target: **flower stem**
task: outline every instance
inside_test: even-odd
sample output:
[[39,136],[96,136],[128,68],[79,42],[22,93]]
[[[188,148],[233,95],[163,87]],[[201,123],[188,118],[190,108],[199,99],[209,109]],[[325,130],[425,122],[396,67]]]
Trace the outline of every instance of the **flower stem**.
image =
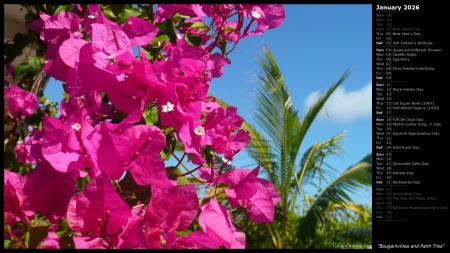
[[28,249],[27,248],[24,244],[23,246],[23,242],[18,239],[12,232],[9,228],[10,227],[5,225],[4,227],[4,231],[8,233],[14,241],[15,241],[20,244],[20,248],[24,249]]

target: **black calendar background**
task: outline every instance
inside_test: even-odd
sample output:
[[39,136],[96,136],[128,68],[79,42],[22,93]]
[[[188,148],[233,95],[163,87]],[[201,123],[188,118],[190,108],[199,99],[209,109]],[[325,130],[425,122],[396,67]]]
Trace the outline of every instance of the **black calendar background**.
[[[373,249],[417,245],[423,248],[445,248],[449,237],[446,228],[449,221],[448,210],[448,196],[449,186],[447,174],[448,168],[447,122],[449,96],[446,91],[448,84],[447,78],[450,71],[448,50],[449,40],[445,38],[447,33],[448,14],[446,7],[437,3],[425,2],[377,1],[372,3],[373,9],[373,110],[373,245]],[[392,200],[393,196],[381,195],[384,201],[377,201],[377,188],[390,189],[381,185],[385,185],[386,177],[376,177],[376,161],[377,153],[383,153],[385,159],[378,164],[386,165],[386,155],[390,156],[391,162],[403,163],[411,161],[430,164],[426,166],[393,166],[391,171],[401,171],[410,170],[414,171],[415,176],[392,175],[392,181],[402,181],[413,180],[421,184],[408,184],[404,186],[392,185],[392,192],[419,193],[423,196],[433,198],[435,200]],[[377,118],[386,120],[391,115],[391,126],[394,118],[423,119],[427,126],[404,126],[400,124],[387,130],[386,123],[376,126]],[[393,147],[406,146],[417,146],[421,149],[387,149],[385,140],[377,142],[377,129],[385,133],[390,132]],[[386,50],[377,55],[376,49],[387,49],[391,45],[391,66],[397,70],[391,69],[390,79],[386,80],[386,67],[377,69],[381,62],[387,63]],[[427,109],[418,110],[412,109],[395,109],[393,103],[398,103],[418,102]],[[407,50],[416,48],[425,52],[414,55],[393,57],[393,50],[402,48]],[[418,28],[421,36],[402,35],[402,30],[397,30],[397,35],[392,36],[392,28],[407,28]],[[415,209],[392,209],[393,206],[422,206],[438,206],[435,210]],[[377,23],[383,23],[384,28],[391,24],[391,38],[387,39],[386,30],[377,34]],[[378,6],[401,6],[403,10],[376,10]],[[405,132],[427,132],[436,134],[419,136],[401,135]],[[381,93],[390,95],[390,101],[384,100],[382,106],[376,99]],[[434,67],[434,70],[402,70],[402,68]],[[415,41],[416,45],[400,44],[392,45],[394,42]],[[404,92],[402,88],[412,88],[416,92]],[[386,204],[385,198],[391,198],[391,205]],[[434,42],[431,44],[417,45],[421,42]],[[377,14],[386,14],[377,20]],[[376,90],[378,81],[382,89]],[[386,212],[386,207],[391,207],[391,212]],[[389,111],[387,107],[387,102],[391,102]],[[377,114],[377,111],[384,111],[383,115]],[[379,166],[378,170],[383,171],[383,166]],[[381,40],[383,45],[377,44]],[[399,58],[399,62],[392,59]],[[381,80],[376,78],[383,76]],[[387,88],[391,89],[389,94]]]

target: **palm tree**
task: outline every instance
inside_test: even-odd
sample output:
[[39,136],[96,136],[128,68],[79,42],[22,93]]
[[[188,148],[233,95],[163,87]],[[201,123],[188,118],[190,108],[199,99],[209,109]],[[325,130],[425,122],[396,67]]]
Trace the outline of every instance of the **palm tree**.
[[[345,238],[346,242],[360,242],[371,243],[371,211],[353,203],[349,193],[354,192],[364,187],[370,187],[372,181],[371,164],[372,154],[367,155],[359,162],[351,166],[330,182],[330,172],[334,169],[326,163],[326,158],[332,155],[339,155],[342,148],[339,144],[342,140],[343,133],[338,134],[330,139],[315,143],[301,157],[299,153],[300,147],[308,130],[328,99],[342,82],[349,76],[350,72],[346,71],[309,109],[302,118],[293,105],[287,88],[284,83],[282,75],[269,48],[264,48],[263,52],[257,60],[263,72],[259,77],[260,86],[256,92],[256,108],[255,121],[263,131],[259,131],[253,126],[245,122],[243,127],[249,131],[252,138],[246,150],[255,161],[261,164],[262,170],[270,181],[275,185],[281,196],[281,200],[276,207],[275,220],[273,224],[252,224],[239,208],[233,213],[240,218],[239,226],[247,233],[247,247],[264,248],[314,248],[333,238]],[[350,220],[341,217],[360,217],[364,222],[359,227]],[[306,184],[316,186],[317,194],[309,195],[305,189]],[[332,227],[333,222],[341,225]],[[317,185],[318,181],[327,186]]]

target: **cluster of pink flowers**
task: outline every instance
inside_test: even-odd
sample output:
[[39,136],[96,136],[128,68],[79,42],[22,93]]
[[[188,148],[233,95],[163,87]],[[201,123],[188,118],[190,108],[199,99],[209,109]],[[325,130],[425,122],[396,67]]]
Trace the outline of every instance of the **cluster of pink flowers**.
[[[73,238],[76,248],[216,248],[222,246],[226,248],[245,248],[245,234],[234,227],[229,210],[214,197],[200,206],[195,184],[179,184],[167,176],[166,165],[160,154],[169,148],[167,135],[175,136],[196,168],[188,173],[197,173],[198,180],[209,186],[226,185],[225,192],[232,207],[246,207],[253,222],[270,223],[274,220],[274,207],[280,199],[278,192],[269,181],[258,177],[259,167],[251,170],[233,168],[225,172],[224,168],[250,141],[249,133],[240,127],[244,120],[237,113],[237,107],[221,107],[213,97],[207,95],[211,80],[223,74],[223,66],[231,63],[224,52],[211,53],[219,48],[218,39],[236,43],[242,38],[262,33],[281,24],[284,17],[283,5],[222,4],[218,5],[194,4],[160,4],[156,9],[154,22],[163,22],[176,13],[187,16],[185,29],[178,32],[176,43],[165,42],[161,56],[149,60],[144,50],[158,34],[160,28],[144,19],[130,16],[123,25],[105,18],[100,5],[89,5],[83,19],[74,12],[60,12],[52,17],[41,12],[41,19],[29,25],[41,34],[41,40],[47,43],[46,63],[43,69],[47,74],[65,83],[65,90],[71,96],[61,101],[59,118],[45,117],[42,129],[35,129],[15,151],[22,156],[21,162],[34,163],[34,169],[24,176],[4,170],[4,211],[5,223],[10,225],[33,217],[37,211],[53,224],[41,246],[45,248],[58,248],[58,237],[55,233],[60,222],[66,217],[71,230],[76,234]],[[151,198],[148,204],[138,203],[130,208],[112,184],[122,179],[125,172],[129,173],[137,185],[151,187]],[[37,107],[37,97],[15,86],[4,90],[10,114],[20,113],[28,117]],[[207,147],[224,158],[223,165],[216,167],[205,159],[203,150]],[[176,232],[185,230],[197,218],[202,230],[178,237]],[[189,24],[198,24],[206,18],[212,19],[209,29],[215,31],[215,36],[209,35],[206,24],[199,29],[192,28]],[[146,124],[142,115],[149,112],[157,113],[157,124]],[[91,181],[77,194],[76,179],[88,177]],[[184,36],[193,35],[201,38],[201,45],[197,46],[187,42]],[[135,57],[132,50],[140,46],[139,55]],[[105,103],[104,95],[110,102]]]
[[33,114],[34,110],[38,108],[38,99],[36,95],[30,92],[23,90],[18,85],[12,85],[4,88],[4,120],[11,119],[19,119],[23,117],[21,116],[28,117]]

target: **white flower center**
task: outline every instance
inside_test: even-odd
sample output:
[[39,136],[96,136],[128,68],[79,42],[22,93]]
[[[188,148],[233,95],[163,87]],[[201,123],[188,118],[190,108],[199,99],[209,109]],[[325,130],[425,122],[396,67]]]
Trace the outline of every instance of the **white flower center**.
[[110,55],[108,58],[108,62],[112,65],[116,64],[117,62],[116,56],[113,54],[114,55]]
[[169,102],[168,101],[166,105],[162,105],[162,112],[169,112],[174,110],[174,104],[173,104]]
[[72,129],[76,130],[74,131],[79,131],[81,129],[81,125],[78,123],[74,123],[76,124],[71,125]]
[[252,11],[251,14],[253,18],[258,19],[261,17],[261,14],[256,11]]
[[194,131],[194,133],[198,135],[202,135],[205,134],[205,130],[202,126],[198,126]]
[[95,11],[94,13],[88,16],[88,18],[93,19],[95,19],[98,15],[97,11],[96,13]]

